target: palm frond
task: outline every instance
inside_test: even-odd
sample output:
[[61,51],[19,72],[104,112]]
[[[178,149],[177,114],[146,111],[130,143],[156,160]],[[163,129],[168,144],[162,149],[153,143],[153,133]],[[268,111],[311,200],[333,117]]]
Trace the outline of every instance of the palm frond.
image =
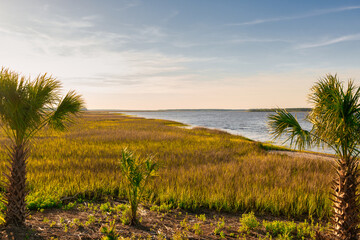
[[81,111],[81,110],[84,106],[84,102],[81,97],[81,96],[76,94],[73,90],[67,93],[67,94],[60,102],[56,109],[52,114],[49,119],[49,125],[53,128],[59,130],[65,130],[66,128],[66,124],[72,122],[72,116],[74,116]]
[[61,83],[53,77],[46,74],[40,75],[33,81],[22,76],[3,67],[0,72],[0,116],[2,123],[2,127],[14,142],[19,144],[29,140],[35,133],[48,124],[56,129],[65,130],[67,122],[71,122],[71,117],[81,110],[84,104],[83,99],[72,90],[62,99],[60,97]]
[[57,102],[59,100],[58,97],[61,86],[60,82],[51,76],[45,74],[43,75],[39,75],[36,79],[36,80],[32,82],[28,85],[29,99],[34,110],[39,110],[41,109],[42,111],[51,109],[53,104]]
[[4,68],[2,68],[0,72],[0,115],[2,122],[6,124],[7,128],[7,132],[11,137],[13,141],[19,141],[25,133],[26,127],[26,122],[23,120],[26,115],[24,111],[29,105],[25,104],[27,96],[27,89],[26,91],[27,80],[23,77],[21,77],[16,73]]
[[27,98],[24,102],[28,107],[22,111],[24,111],[25,115],[23,118],[26,123],[28,127],[28,133],[31,133],[35,130],[42,126],[47,119],[49,114],[50,114],[54,104],[58,103],[58,93],[61,88],[60,82],[50,76],[46,74],[42,75],[39,75],[35,81],[31,82],[27,85]]
[[359,103],[360,95],[360,89],[355,86],[353,81],[350,80],[346,89],[336,75],[328,75],[322,79],[312,88],[312,92],[310,96],[310,101],[315,105],[309,116],[309,120],[313,125],[313,134],[318,136],[318,140],[326,140],[327,144],[333,148],[339,154],[343,156],[347,150],[345,149],[354,149],[359,142],[360,138],[358,133],[360,129],[360,107]]
[[312,138],[309,131],[303,129],[295,117],[284,109],[278,109],[275,114],[270,115],[268,125],[271,134],[272,134],[275,140],[285,135],[287,138],[285,142],[289,141],[291,146],[298,147],[300,149],[304,149],[311,145]]

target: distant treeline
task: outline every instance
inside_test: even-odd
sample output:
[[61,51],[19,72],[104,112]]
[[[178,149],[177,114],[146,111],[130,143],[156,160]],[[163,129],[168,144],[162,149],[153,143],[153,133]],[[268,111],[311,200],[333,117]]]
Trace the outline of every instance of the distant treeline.
[[[185,111],[231,111],[250,112],[274,112],[278,109],[276,108],[265,108],[261,109],[171,109],[151,110],[128,110],[108,109],[92,109],[89,111],[96,111],[115,112],[161,112],[180,111],[178,112]],[[290,112],[294,112],[311,111],[311,108],[286,108],[286,110]]]
[[[247,111],[252,112],[273,112],[277,111],[278,108],[265,108],[263,109],[250,109]],[[284,108],[289,112],[300,112],[311,111],[311,108]]]

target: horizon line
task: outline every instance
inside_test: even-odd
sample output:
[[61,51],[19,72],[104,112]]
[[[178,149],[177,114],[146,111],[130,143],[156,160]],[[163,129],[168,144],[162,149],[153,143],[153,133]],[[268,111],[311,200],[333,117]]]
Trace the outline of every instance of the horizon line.
[[240,111],[259,110],[267,110],[286,109],[290,109],[294,110],[299,109],[309,110],[312,108],[306,107],[289,107],[283,108],[275,107],[273,108],[251,108],[243,109],[245,108],[239,109],[233,108],[229,109],[225,108],[184,108],[164,109],[146,109],[148,110],[142,109],[86,109],[86,111],[110,111],[125,112],[129,111],[133,112],[137,112],[164,111]]

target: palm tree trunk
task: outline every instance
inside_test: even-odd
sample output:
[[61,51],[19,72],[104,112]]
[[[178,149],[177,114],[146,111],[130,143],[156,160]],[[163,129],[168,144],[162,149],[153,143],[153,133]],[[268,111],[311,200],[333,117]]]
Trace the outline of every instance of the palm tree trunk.
[[347,160],[343,159],[337,160],[337,176],[334,181],[334,185],[333,187],[335,191],[334,196],[333,203],[334,209],[333,222],[333,230],[335,235],[337,239],[346,240],[352,240],[358,239],[359,229],[359,208],[357,191],[358,181],[358,163],[356,159],[352,158]]
[[19,226],[25,224],[26,212],[26,206],[25,197],[27,193],[26,188],[26,161],[28,157],[29,150],[25,144],[22,144],[17,146],[15,145],[9,148],[8,149],[9,161],[9,165],[11,165],[6,167],[10,170],[10,176],[5,174],[6,178],[8,179],[7,186],[7,193],[5,197],[6,203],[6,215],[5,219],[8,226],[10,224]]

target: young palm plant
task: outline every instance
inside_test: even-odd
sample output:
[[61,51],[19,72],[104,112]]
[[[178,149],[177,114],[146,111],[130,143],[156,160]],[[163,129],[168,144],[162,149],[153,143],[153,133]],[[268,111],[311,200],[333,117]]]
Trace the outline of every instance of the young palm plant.
[[151,177],[155,176],[158,168],[157,164],[152,157],[145,158],[145,159],[135,156],[134,153],[126,149],[122,150],[122,156],[120,159],[120,168],[125,180],[125,185],[130,206],[129,222],[132,226],[137,224],[137,209],[141,199],[144,190],[147,184]]
[[7,148],[9,158],[7,167],[11,173],[5,175],[7,179],[6,188],[7,192],[5,196],[6,212],[5,216],[6,224],[13,224],[19,226],[25,224],[26,210],[26,205],[25,198],[27,193],[26,186],[26,165],[29,155],[30,145],[30,141],[39,130],[47,126],[60,130],[65,130],[68,123],[72,121],[71,117],[77,114],[83,106],[83,101],[79,95],[72,91],[68,92],[62,99],[60,95],[61,86],[60,82],[46,74],[40,75],[33,81],[22,76],[15,72],[2,68],[0,72],[0,111],[1,127],[12,142]]
[[310,131],[305,130],[301,127],[296,118],[285,110],[279,109],[276,114],[270,115],[268,124],[271,132],[275,138],[285,134],[290,144],[299,148],[303,149],[308,146],[327,146],[331,148],[335,151],[337,158],[335,166],[336,170],[336,175],[333,182],[333,233],[337,239],[357,239],[359,231],[359,207],[357,191],[358,183],[358,161],[360,138],[360,107],[359,103],[360,95],[360,88],[355,86],[353,81],[349,80],[346,88],[336,75],[327,75],[312,87],[309,97],[313,107],[307,118],[311,122],[313,126]]

